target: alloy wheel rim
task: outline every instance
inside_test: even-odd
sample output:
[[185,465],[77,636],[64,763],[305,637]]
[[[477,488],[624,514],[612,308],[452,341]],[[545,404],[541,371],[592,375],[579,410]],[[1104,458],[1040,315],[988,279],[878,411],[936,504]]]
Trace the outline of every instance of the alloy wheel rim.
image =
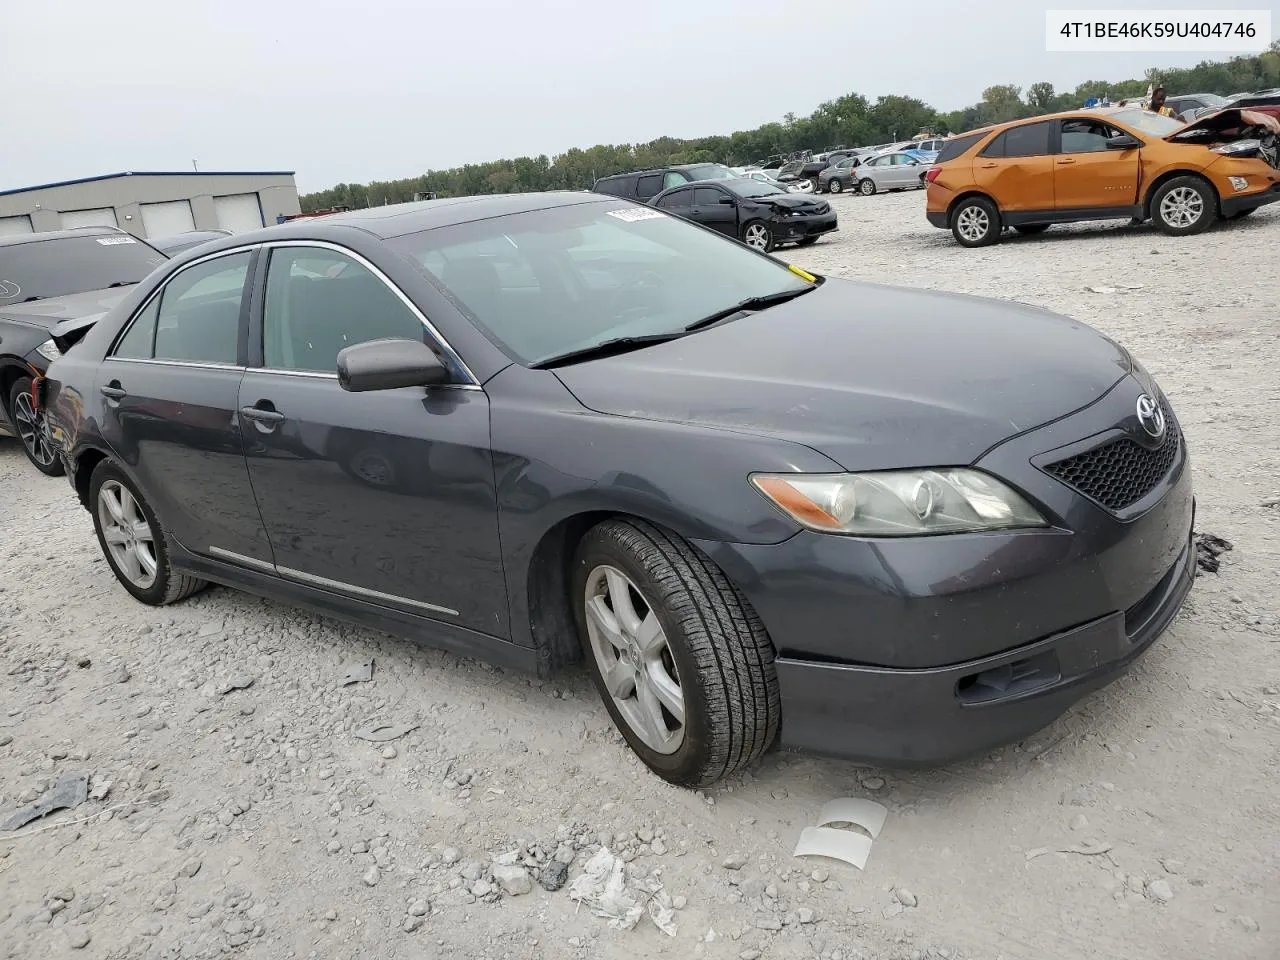
[[110,479],[101,486],[98,497],[98,515],[105,543],[115,567],[131,584],[140,589],[148,589],[155,583],[158,571],[158,563],[154,533],[134,495],[123,484]]
[[685,700],[671,649],[655,611],[633,581],[619,569],[604,564],[591,571],[585,586],[585,610],[589,645],[605,687],[629,730],[650,749],[665,756],[675,753],[685,741]]
[[986,213],[980,207],[970,206],[961,211],[957,219],[957,227],[962,236],[967,240],[974,242],[981,240],[989,230],[989,219]]
[[873,194],[875,189],[873,182],[868,179],[863,181],[860,186],[860,189],[863,194],[868,196]]
[[764,227],[758,224],[752,224],[747,228],[745,237],[747,244],[755,248],[762,250],[766,249],[768,245],[768,234]]
[[36,463],[43,467],[51,466],[55,457],[49,438],[44,416],[33,408],[30,396],[25,391],[19,394],[14,405],[14,419],[20,438],[28,452]]
[[1182,228],[1190,227],[1199,221],[1204,212],[1204,199],[1200,192],[1189,187],[1178,187],[1168,192],[1161,200],[1160,210],[1162,219],[1171,226]]
[[841,182],[837,179],[832,179],[829,183],[828,189],[833,193],[840,193],[842,189]]

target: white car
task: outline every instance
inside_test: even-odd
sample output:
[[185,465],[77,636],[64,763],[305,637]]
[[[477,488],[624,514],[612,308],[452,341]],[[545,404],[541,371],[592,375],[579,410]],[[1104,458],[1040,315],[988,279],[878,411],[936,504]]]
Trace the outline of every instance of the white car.
[[896,151],[869,158],[858,167],[858,190],[864,196],[870,196],[880,191],[922,188],[926,186],[925,174],[930,165],[904,151]]

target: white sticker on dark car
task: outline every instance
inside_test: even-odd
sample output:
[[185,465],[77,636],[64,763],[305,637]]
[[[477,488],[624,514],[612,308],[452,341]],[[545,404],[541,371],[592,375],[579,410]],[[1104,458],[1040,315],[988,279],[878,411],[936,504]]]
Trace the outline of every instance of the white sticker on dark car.
[[117,236],[97,238],[97,243],[104,245],[108,245],[131,244],[137,242],[131,237]]
[[665,215],[657,210],[641,207],[607,211],[608,215],[617,218],[626,222],[633,222],[650,219],[660,218]]

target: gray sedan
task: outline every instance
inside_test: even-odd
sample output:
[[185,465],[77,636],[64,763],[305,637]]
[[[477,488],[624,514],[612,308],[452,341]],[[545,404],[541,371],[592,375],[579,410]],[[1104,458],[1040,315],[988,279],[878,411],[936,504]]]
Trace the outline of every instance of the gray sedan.
[[1153,379],[1121,346],[1078,322],[1022,305],[821,278],[656,208],[587,192],[459,198],[341,213],[216,240],[184,253],[147,277],[55,362],[36,392],[76,497],[90,513],[106,563],[92,568],[78,551],[63,556],[91,580],[113,575],[139,603],[164,606],[217,582],[548,678],[584,658],[605,707],[632,749],[661,778],[702,787],[755,762],[773,743],[887,763],[931,763],[987,750],[1045,726],[1082,696],[1116,678],[1168,628],[1192,584],[1192,477],[1178,420]]
[[865,197],[880,192],[926,187],[925,173],[929,166],[904,151],[900,151],[869,158],[858,169],[858,189]]

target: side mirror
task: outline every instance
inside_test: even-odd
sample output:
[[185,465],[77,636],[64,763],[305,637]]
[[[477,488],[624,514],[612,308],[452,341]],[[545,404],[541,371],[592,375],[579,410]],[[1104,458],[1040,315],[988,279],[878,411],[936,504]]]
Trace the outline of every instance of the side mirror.
[[1122,135],[1109,139],[1106,143],[1107,149],[1114,150],[1122,150],[1137,149],[1141,147],[1141,142],[1132,136],[1126,135]]
[[722,195],[719,200],[719,203],[723,205],[732,205],[736,204],[736,200],[731,197]]
[[341,350],[337,356],[337,371],[340,387],[349,392],[378,391],[417,386],[425,387],[447,383],[450,378],[449,372],[437,355],[422,341],[403,339],[380,339],[352,345]]

